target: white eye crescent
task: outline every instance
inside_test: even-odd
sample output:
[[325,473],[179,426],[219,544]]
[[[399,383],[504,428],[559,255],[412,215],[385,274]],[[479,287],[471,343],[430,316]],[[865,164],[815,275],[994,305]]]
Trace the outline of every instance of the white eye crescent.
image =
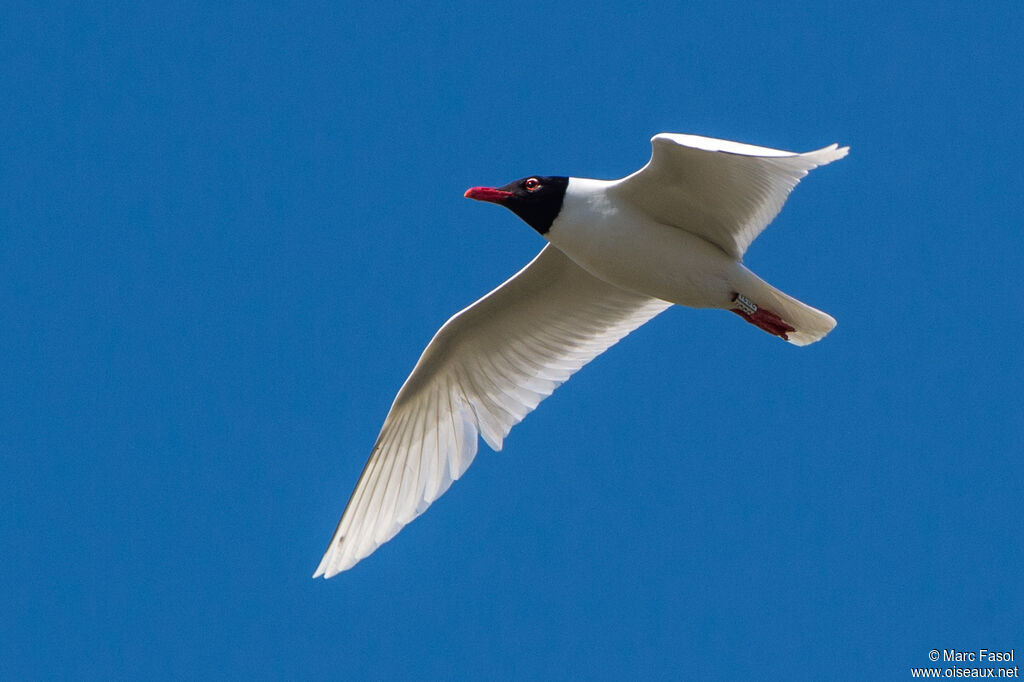
[[542,186],[538,179],[534,178],[530,178],[525,181],[524,186],[526,190],[532,192],[537,190]]

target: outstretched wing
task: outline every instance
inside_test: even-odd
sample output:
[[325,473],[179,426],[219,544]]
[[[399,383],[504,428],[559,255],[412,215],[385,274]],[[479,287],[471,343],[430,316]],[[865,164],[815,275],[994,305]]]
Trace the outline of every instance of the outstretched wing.
[[709,240],[737,259],[741,258],[751,243],[779,212],[791,190],[810,170],[846,156],[849,148],[834,145],[802,154],[693,135],[662,133],[652,137],[652,158],[642,169],[618,181],[609,191],[660,222],[676,226]]
[[511,428],[580,368],[636,328],[669,307],[669,303],[622,290],[591,276],[550,244],[522,270],[492,292],[448,320],[430,342],[395,399],[365,467],[314,577],[330,577],[358,563],[422,512],[465,472],[476,454],[478,433],[496,451]]

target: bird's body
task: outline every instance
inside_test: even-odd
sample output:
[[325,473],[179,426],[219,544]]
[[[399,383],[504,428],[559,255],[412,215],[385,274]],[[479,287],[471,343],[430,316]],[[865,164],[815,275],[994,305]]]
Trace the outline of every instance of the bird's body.
[[819,340],[835,326],[835,319],[767,285],[741,263],[746,248],[778,213],[790,191],[809,170],[846,156],[847,148],[830,147],[799,154],[704,137],[663,133],[652,138],[652,160],[638,172],[616,181],[554,176],[528,177],[500,188],[472,187],[465,196],[507,206],[550,243],[518,274],[446,322],[428,345],[396,397],[368,461],[315,575],[329,577],[354,565],[421,513],[464,473],[476,454],[478,434],[496,451],[511,428],[577,370],[633,330],[674,304],[729,310],[767,332],[799,346]]
[[697,308],[729,308],[732,295],[746,268],[707,240],[684,230],[652,220],[628,204],[612,205],[608,198],[608,190],[615,182],[570,177],[561,212],[545,235],[549,242],[595,277],[622,288],[680,305]]

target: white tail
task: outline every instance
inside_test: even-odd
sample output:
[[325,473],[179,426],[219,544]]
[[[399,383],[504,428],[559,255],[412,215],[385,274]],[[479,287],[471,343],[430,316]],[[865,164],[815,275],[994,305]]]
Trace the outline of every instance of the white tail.
[[739,293],[757,305],[776,314],[795,330],[787,333],[787,340],[794,345],[804,346],[819,340],[829,333],[836,325],[836,320],[826,313],[801,302],[777,289],[744,268],[749,276],[742,284],[742,289]]

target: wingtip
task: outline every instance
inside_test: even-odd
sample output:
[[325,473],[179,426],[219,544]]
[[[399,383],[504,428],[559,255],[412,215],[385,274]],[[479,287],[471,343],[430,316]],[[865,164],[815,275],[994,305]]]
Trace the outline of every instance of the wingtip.
[[329,565],[325,557],[313,575],[313,579],[322,578],[325,580],[330,579],[342,571]]
[[810,168],[823,166],[844,158],[849,152],[849,146],[844,146],[840,147],[837,142],[828,146],[798,155],[810,161],[815,165]]
[[323,556],[318,567],[313,575],[314,579],[318,578],[329,579],[350,568],[360,561],[358,559],[354,560],[349,556],[340,555],[338,551],[339,547],[334,540]]

